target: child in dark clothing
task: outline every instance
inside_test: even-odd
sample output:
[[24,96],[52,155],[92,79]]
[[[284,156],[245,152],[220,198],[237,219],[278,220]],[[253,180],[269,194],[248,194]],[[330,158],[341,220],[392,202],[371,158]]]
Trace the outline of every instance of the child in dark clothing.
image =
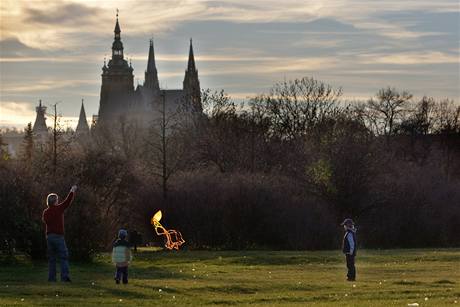
[[356,279],[355,257],[357,248],[356,231],[353,220],[349,218],[346,218],[341,225],[344,226],[345,234],[343,240],[342,250],[346,257],[346,263],[348,271],[347,276],[347,281],[355,281]]
[[116,266],[115,280],[118,285],[122,279],[124,285],[128,283],[128,268],[129,264],[132,259],[132,257],[129,243],[126,239],[127,235],[127,231],[121,228],[118,233],[118,238],[113,244],[112,257],[112,261]]

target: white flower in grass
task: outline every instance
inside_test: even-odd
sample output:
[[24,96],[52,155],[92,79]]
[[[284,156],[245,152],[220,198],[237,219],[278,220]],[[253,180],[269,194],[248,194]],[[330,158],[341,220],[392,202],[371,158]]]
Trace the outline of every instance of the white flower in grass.
[[424,300],[427,301],[428,301],[428,297],[425,297]]
[[417,303],[408,303],[407,306],[414,307],[416,307],[420,305]]
[[174,294],[172,297],[174,300],[176,298]]
[[158,288],[158,292],[162,292],[162,291],[161,287],[159,290]]
[[22,303],[24,300],[24,298],[21,298]]
[[120,299],[119,298],[119,302],[122,302],[124,300]]
[[352,284],[354,285],[351,287],[356,288],[356,284]]

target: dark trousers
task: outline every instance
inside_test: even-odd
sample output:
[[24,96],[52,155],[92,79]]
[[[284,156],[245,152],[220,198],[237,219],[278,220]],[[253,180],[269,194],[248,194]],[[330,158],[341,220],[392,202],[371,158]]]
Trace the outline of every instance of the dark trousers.
[[56,281],[56,261],[58,257],[60,261],[60,270],[61,280],[64,281],[69,278],[69,273],[68,250],[63,235],[51,234],[47,234],[47,250],[49,262],[48,277],[48,281]]
[[350,280],[355,280],[356,278],[355,258],[355,257],[356,256],[352,255],[346,254],[346,263],[348,271],[347,275],[347,279]]
[[116,267],[116,270],[115,279],[117,282],[118,283],[122,278],[123,283],[126,284],[128,283],[128,266],[124,266],[126,267]]

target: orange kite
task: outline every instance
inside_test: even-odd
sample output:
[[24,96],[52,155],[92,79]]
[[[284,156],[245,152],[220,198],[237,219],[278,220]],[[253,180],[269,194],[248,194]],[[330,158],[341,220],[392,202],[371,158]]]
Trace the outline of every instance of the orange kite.
[[159,211],[155,213],[151,219],[151,223],[154,227],[157,234],[158,235],[164,235],[166,239],[165,246],[166,248],[170,250],[174,249],[178,250],[183,243],[185,243],[185,241],[182,237],[181,233],[178,231],[172,229],[168,230],[163,227],[160,223],[161,217],[162,219],[162,213],[160,209]]

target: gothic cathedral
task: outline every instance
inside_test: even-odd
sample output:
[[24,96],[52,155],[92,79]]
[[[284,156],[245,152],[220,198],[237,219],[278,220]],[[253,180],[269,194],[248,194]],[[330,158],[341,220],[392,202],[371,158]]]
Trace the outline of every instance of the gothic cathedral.
[[192,40],[190,40],[190,45],[188,63],[183,82],[183,88],[176,90],[164,90],[160,89],[155,59],[153,40],[150,40],[147,68],[145,74],[144,84],[134,88],[134,80],[133,69],[130,63],[124,58],[123,45],[120,35],[121,31],[117,14],[114,32],[114,40],[112,46],[112,57],[107,64],[105,60],[102,69],[102,83],[101,87],[99,112],[97,121],[99,125],[119,121],[121,117],[139,119],[145,122],[153,120],[155,112],[163,102],[167,105],[167,109],[171,110],[176,108],[180,105],[185,105],[190,110],[197,112],[202,112],[200,84],[194,58]]
[[[93,117],[93,124],[102,125],[109,125],[120,122],[120,120],[135,120],[147,126],[157,119],[159,108],[164,107],[163,111],[173,111],[182,106],[191,112],[202,112],[200,84],[194,58],[192,39],[190,42],[188,62],[184,77],[182,89],[160,89],[157,70],[155,60],[153,40],[150,41],[147,68],[145,72],[144,84],[134,87],[134,81],[133,68],[124,57],[124,48],[121,39],[121,32],[117,12],[112,49],[112,56],[107,64],[105,60],[102,69],[102,82],[100,94],[100,102],[98,115]],[[36,134],[48,135],[45,119],[45,108],[40,104],[37,108],[37,116],[33,129]],[[86,118],[83,101],[82,102],[79,120],[76,130],[76,134],[85,134],[89,132],[89,128]]]

